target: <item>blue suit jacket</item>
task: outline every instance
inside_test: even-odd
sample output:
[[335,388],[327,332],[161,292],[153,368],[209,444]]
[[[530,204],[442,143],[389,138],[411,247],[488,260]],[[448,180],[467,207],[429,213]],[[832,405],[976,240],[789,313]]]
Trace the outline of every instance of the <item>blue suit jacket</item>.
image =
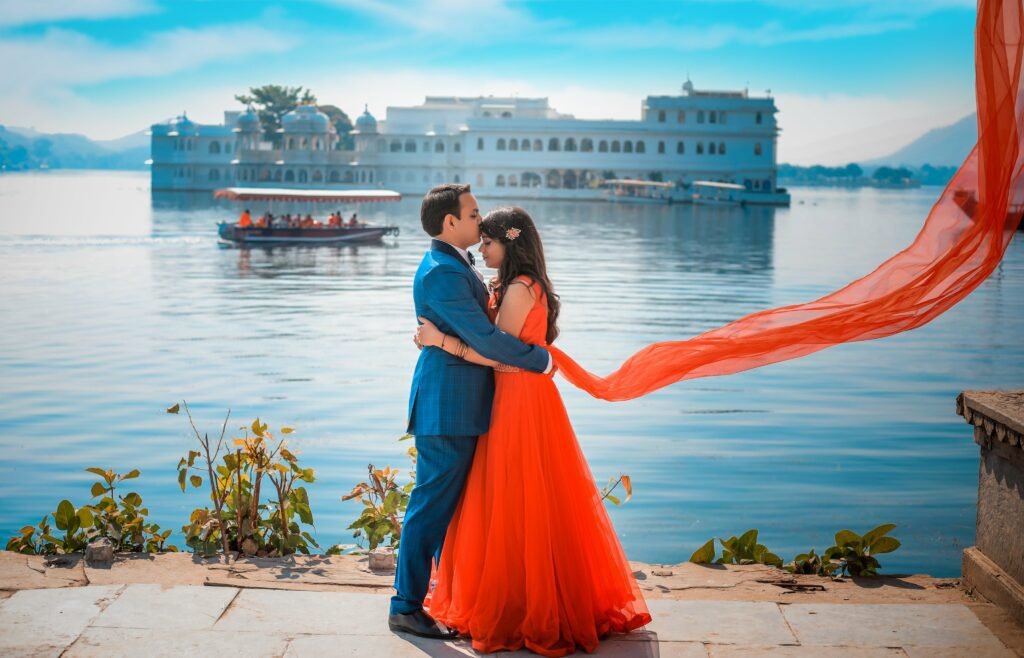
[[[453,247],[439,240],[433,240],[416,273],[413,289],[416,314],[430,320],[444,333],[456,336],[487,358],[534,372],[544,372],[550,356],[542,347],[526,344],[496,328],[486,314],[488,294],[472,268]],[[470,436],[484,434],[489,428],[494,389],[493,369],[462,360],[438,348],[431,347],[422,349],[414,372],[409,403],[408,433],[423,436]]]

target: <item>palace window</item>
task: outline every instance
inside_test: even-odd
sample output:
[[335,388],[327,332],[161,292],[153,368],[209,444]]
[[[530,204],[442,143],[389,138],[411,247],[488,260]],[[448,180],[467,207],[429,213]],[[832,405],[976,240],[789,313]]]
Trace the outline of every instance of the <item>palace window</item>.
[[762,154],[762,144],[760,143],[755,143],[754,146],[754,155],[757,156],[761,156]]
[[719,155],[725,155],[726,153],[726,147],[724,142],[720,142],[718,147],[718,151]]
[[560,151],[560,144],[558,138],[553,137],[549,139],[548,147],[548,151]]
[[276,169],[274,173],[274,180],[277,182],[281,182],[282,180],[283,175],[283,171],[280,169]]
[[677,154],[685,154],[685,146],[684,142],[680,141],[677,144],[676,150]]
[[482,137],[477,139],[477,150],[480,151],[484,150],[484,140]]
[[658,122],[663,124],[666,120],[666,112],[662,110],[658,112]]
[[712,111],[710,112],[709,113],[709,121],[712,125],[713,124],[717,123],[717,113],[716,111]]
[[711,155],[715,155],[716,153],[716,144],[712,142],[712,143],[709,144],[709,154]]
[[214,141],[209,144],[209,154],[219,154],[221,151],[220,142]]
[[603,153],[608,152],[608,142],[605,140],[600,140],[599,144],[598,151]]
[[697,114],[697,123],[702,125],[705,121],[705,115],[704,110],[699,110]]
[[506,182],[505,179],[504,175],[498,174],[500,175],[497,175],[495,183],[496,187],[505,187]]
[[453,151],[457,153],[461,152],[461,143],[456,141],[453,145]]
[[[344,172],[343,179],[343,183],[350,183],[354,182],[354,176],[353,172],[349,169]],[[392,172],[392,181],[398,182],[400,180],[400,176],[398,172]]]
[[531,143],[529,139],[522,139],[521,142],[521,150],[524,151],[530,151],[531,149]]
[[220,177],[220,172],[216,169],[211,169],[209,172],[209,181],[219,181]]
[[407,139],[404,144],[404,151],[410,153],[416,153],[416,142],[412,139]]
[[458,184],[461,182],[460,175],[456,174],[454,177],[454,183]]
[[585,152],[593,152],[593,142],[591,138],[583,138],[581,141],[580,151]]
[[684,110],[679,110],[677,116],[677,122],[681,124],[685,124],[685,117],[686,115]]
[[503,138],[499,138],[497,141],[496,145],[496,149],[499,151],[505,151],[506,149],[506,140]]
[[319,170],[315,170],[312,177],[312,182],[317,183],[321,183],[323,180],[323,173]]
[[701,156],[704,152],[704,146],[702,142],[697,142],[696,153]]
[[332,170],[329,175],[329,182],[336,183],[340,182],[340,178],[338,170]]
[[[285,182],[295,182],[295,174],[293,170],[286,170],[284,178]],[[243,172],[244,175],[244,169]]]
[[436,152],[440,153],[445,151],[445,145],[443,141],[439,140],[435,142],[435,149],[434,147],[435,152]]
[[511,118],[512,116],[511,112],[505,111],[501,114],[502,119],[503,118]]
[[512,151],[518,151],[519,149],[519,142],[515,139],[510,139],[509,142],[509,150]]
[[539,152],[543,151],[543,141],[540,139],[535,139],[533,142],[533,151]]
[[722,124],[726,124],[727,122],[727,116],[725,111],[721,111],[720,113],[719,111],[719,123]]
[[570,152],[575,152],[577,149],[575,138],[570,137],[565,140],[564,150]]
[[510,174],[508,180],[508,186],[511,187],[518,187],[518,180],[516,175],[514,174]]
[[402,143],[397,139],[390,142],[390,152],[394,153],[401,152],[402,148]]
[[629,140],[626,140],[623,145],[623,153],[632,153],[634,149],[633,148],[633,142]]
[[663,141],[659,141],[658,146],[658,153],[661,154],[665,154],[666,150],[665,149],[665,142]]
[[755,115],[755,123],[758,124],[762,124],[762,113],[758,111]]
[[611,153],[617,153],[621,152],[621,143],[617,140],[613,140],[611,143]]
[[476,178],[476,182],[475,185],[479,188],[484,187],[484,178],[483,174],[477,174]]
[[308,171],[304,170],[299,170],[298,175],[298,183],[304,183],[308,182]]
[[637,141],[635,149],[637,154],[644,154],[646,151],[645,143],[642,141]]

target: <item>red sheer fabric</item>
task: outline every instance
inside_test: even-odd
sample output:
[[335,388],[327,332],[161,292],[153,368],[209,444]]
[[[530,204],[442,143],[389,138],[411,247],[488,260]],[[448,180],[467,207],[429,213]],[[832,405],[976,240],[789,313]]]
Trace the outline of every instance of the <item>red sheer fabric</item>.
[[976,77],[979,142],[933,207],[914,242],[866,276],[816,301],[761,311],[687,340],[655,343],[637,352],[606,378],[592,374],[556,347],[549,348],[565,379],[599,399],[631,400],[681,380],[734,373],[802,356],[839,344],[888,336],[926,324],[965,297],[989,276],[1001,259],[1021,219],[1024,192],[1021,173],[1022,95],[1022,0],[980,0],[976,28]]

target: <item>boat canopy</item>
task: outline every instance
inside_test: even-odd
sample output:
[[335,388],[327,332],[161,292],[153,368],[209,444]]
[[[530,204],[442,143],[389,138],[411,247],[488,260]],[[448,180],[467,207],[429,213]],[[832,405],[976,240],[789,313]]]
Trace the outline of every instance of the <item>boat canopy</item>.
[[645,187],[672,188],[676,184],[669,182],[650,181],[634,179],[608,179],[603,182],[607,186],[634,187]]
[[214,197],[232,200],[249,201],[283,201],[340,202],[349,203],[397,201],[401,200],[401,194],[395,191],[380,189],[359,189],[337,190],[308,189],[229,187],[215,190]]
[[747,190],[743,185],[713,181],[694,181],[691,186],[698,187],[716,188],[730,190]]

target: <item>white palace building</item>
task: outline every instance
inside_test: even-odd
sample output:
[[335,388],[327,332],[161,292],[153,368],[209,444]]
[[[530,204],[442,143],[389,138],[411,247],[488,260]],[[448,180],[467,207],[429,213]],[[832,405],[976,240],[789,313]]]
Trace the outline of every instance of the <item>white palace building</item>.
[[152,126],[152,190],[210,190],[226,186],[324,189],[385,188],[416,196],[440,182],[469,182],[477,195],[490,197],[603,198],[603,179],[634,179],[687,184],[698,180],[740,184],[750,192],[775,196],[777,124],[773,97],[752,97],[745,91],[698,91],[688,80],[680,95],[646,97],[638,120],[580,120],[552,109],[546,98],[430,96],[421,105],[387,108],[385,121],[377,121],[367,110],[355,120],[354,150],[341,149],[341,140],[328,117],[311,106],[301,106],[284,116],[276,143],[264,141],[261,123],[255,111],[226,111],[224,125],[199,125],[185,117]]

